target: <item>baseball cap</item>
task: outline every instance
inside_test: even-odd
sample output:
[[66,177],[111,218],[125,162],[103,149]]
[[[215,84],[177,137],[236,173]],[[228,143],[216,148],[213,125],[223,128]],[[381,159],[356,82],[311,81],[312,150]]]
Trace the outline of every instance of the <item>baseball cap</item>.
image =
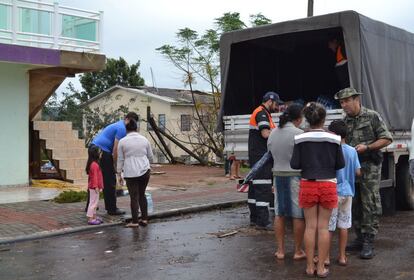
[[271,100],[275,101],[279,104],[283,104],[284,102],[282,101],[277,93],[270,91],[268,92],[263,96],[262,101],[263,102],[267,102],[265,101]]
[[350,88],[345,88],[337,92],[334,97],[337,100],[343,99],[356,95],[362,95],[363,93],[358,92],[353,88],[352,88],[348,87]]

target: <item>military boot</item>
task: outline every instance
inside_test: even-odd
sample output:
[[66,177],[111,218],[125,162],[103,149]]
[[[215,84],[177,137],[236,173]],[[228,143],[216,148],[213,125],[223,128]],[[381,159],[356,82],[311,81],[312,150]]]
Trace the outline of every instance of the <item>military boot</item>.
[[360,251],[362,249],[363,241],[364,241],[361,233],[357,233],[357,237],[347,246],[346,245],[346,250],[349,251]]
[[373,247],[374,238],[375,236],[371,234],[363,234],[364,240],[362,245],[362,249],[360,253],[360,258],[363,259],[372,259],[374,256],[374,245]]

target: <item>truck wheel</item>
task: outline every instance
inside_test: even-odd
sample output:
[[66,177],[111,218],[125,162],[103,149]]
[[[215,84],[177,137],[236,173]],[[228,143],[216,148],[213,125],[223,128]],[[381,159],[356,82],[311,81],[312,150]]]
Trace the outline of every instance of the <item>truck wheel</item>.
[[409,173],[409,167],[408,156],[401,156],[396,166],[396,196],[397,208],[401,210],[414,210],[414,186],[413,181]]

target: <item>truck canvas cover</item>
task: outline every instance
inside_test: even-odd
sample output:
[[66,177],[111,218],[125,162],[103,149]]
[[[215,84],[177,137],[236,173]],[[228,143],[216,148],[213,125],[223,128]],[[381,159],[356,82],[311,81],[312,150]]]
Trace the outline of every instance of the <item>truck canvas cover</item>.
[[[344,41],[347,56],[350,85],[363,93],[362,100],[363,105],[379,112],[391,130],[410,130],[414,112],[414,34],[369,18],[352,11],[347,11],[278,23],[226,33],[222,35],[220,43],[221,75],[222,90],[220,120],[224,116],[249,114],[261,103],[261,99],[266,91],[276,91],[284,101],[301,99],[305,102],[315,100],[318,95],[332,96],[340,89],[335,81],[332,59],[332,52],[327,47],[327,43],[332,34]],[[222,129],[221,122],[218,127]]]

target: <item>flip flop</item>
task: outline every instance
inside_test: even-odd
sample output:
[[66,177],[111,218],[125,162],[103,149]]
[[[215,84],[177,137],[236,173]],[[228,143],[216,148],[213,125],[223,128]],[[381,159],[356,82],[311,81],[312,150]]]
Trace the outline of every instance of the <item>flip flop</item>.
[[273,255],[279,260],[283,260],[285,257],[285,255],[280,253],[278,251]]
[[138,224],[144,227],[146,227],[148,225],[148,221],[146,220],[140,220],[139,219]]
[[293,260],[297,261],[295,260],[301,260],[306,259],[306,255],[304,252],[304,254],[298,257],[297,258],[294,254],[293,259]]
[[[313,260],[316,265],[319,261],[318,255],[317,257],[316,255],[313,259]],[[327,259],[324,263],[325,266],[330,266],[330,261],[328,260]]]

